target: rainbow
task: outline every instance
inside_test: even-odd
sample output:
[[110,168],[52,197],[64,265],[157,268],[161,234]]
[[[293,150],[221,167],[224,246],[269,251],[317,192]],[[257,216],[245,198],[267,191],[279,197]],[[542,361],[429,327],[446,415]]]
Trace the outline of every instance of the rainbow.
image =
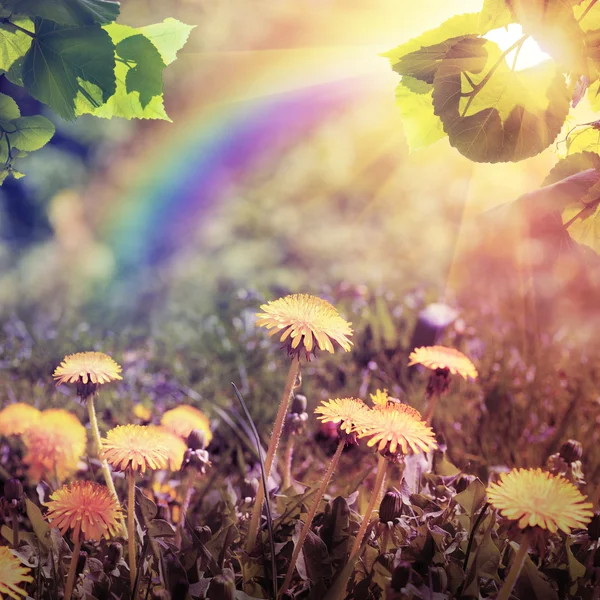
[[258,163],[269,159],[277,161],[283,150],[306,137],[321,124],[339,116],[362,101],[369,90],[362,76],[334,81],[246,100],[222,103],[203,107],[198,115],[175,118],[176,125],[167,125],[171,132],[168,137],[153,141],[152,156],[143,158],[131,184],[121,197],[111,199],[107,218],[100,233],[113,250],[120,273],[162,261],[191,242],[199,224],[211,208],[227,197],[232,185],[241,183]]

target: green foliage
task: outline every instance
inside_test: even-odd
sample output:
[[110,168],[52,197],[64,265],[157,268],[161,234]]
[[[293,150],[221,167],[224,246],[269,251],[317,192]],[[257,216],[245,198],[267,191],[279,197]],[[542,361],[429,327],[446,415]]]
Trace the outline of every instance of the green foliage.
[[[0,69],[12,83],[23,86],[35,98],[46,105],[64,119],[71,120],[86,113],[105,118],[120,117],[129,118],[169,119],[164,109],[162,73],[165,66],[174,60],[178,51],[183,47],[192,28],[174,19],[137,29],[113,23],[119,14],[119,3],[102,0],[58,0],[51,2],[40,0],[0,0]],[[13,159],[23,157],[22,152],[16,154],[13,150],[29,152],[40,148],[52,138],[53,128],[44,116],[28,117],[18,121],[5,102],[0,109],[0,122],[10,124],[9,130],[3,130],[0,145],[0,159],[5,163],[0,175],[2,181],[9,175],[20,176],[13,166]]]
[[[486,0],[481,12],[453,16],[435,29],[424,33],[386,53],[393,70],[402,76],[395,93],[405,125],[406,140],[411,151],[425,147],[445,136],[460,153],[475,162],[515,162],[537,155],[552,145],[567,121],[570,112],[586,95],[593,110],[600,111],[600,54],[597,49],[600,38],[600,5],[593,0],[578,2],[532,2],[528,0]],[[569,197],[561,200],[562,221],[572,240],[600,252],[600,230],[597,211],[600,189],[592,180],[586,189],[578,189]],[[565,163],[553,175],[565,170],[564,177],[591,168],[598,170],[600,151],[600,120],[575,126],[557,146],[564,157],[579,156],[574,162]],[[525,69],[518,70],[519,54],[532,39],[551,57]],[[487,34],[508,25],[521,27],[522,36],[502,50]],[[570,170],[582,157],[586,156],[580,169]],[[590,152],[596,158],[590,162]]]

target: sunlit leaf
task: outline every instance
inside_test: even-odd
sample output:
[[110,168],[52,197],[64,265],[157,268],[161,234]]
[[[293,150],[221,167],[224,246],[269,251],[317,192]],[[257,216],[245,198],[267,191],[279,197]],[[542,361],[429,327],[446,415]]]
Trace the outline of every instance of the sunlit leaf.
[[598,153],[600,152],[600,128],[593,126],[589,126],[587,127],[579,127],[570,133],[566,141],[566,154],[568,155],[585,152]]
[[[147,96],[157,90],[157,78],[154,73],[150,87],[144,88],[144,82],[140,80],[139,76],[134,75],[133,82],[129,79],[129,90],[128,86],[128,78],[132,69],[136,68],[137,64],[128,65],[117,59],[114,71],[116,82],[116,90],[106,103],[98,107],[91,106],[87,101],[83,93],[78,94],[76,104],[77,115],[88,113],[101,118],[123,117],[129,119],[133,118],[170,120],[165,111],[162,96],[162,83],[161,81],[161,94]],[[132,37],[141,35],[138,29],[113,23],[104,28],[109,35],[115,46]],[[137,86],[143,90],[146,104],[142,105],[139,89],[132,89]],[[87,84],[83,87],[89,92],[93,92],[93,87]],[[160,56],[154,55],[154,66],[158,66],[157,57],[160,61]],[[149,41],[142,44],[148,48]],[[169,39],[165,33],[164,40]],[[142,67],[143,74],[146,67]]]
[[183,23],[173,18],[167,18],[163,22],[142,27],[138,30],[149,39],[159,51],[165,64],[168,65],[175,60],[178,52],[185,44],[191,32],[195,27]]
[[118,17],[120,9],[119,3],[103,0],[3,0],[3,6],[15,13],[45,19],[64,25],[75,26],[85,26],[97,23],[103,24],[112,22]]
[[518,0],[506,0],[515,21],[521,25],[525,33],[531,35],[543,50],[549,54],[558,62],[574,72],[581,74],[586,72],[586,49],[585,38],[573,11],[573,7],[571,3],[558,0],[544,1]]
[[600,155],[592,152],[581,152],[572,154],[559,161],[550,171],[543,181],[542,186],[551,185],[565,178],[590,169],[600,169]]
[[481,38],[471,37],[460,41],[452,47],[438,67],[434,82],[433,101],[435,112],[441,119],[451,144],[467,157],[477,162],[517,161],[537,154],[549,146],[559,133],[568,112],[570,100],[563,74],[549,61],[527,70],[513,72],[502,57],[497,44]]
[[[36,36],[30,49],[25,56],[23,66],[23,82],[32,96],[48,105],[65,119],[71,120],[75,118],[75,101],[78,91],[82,91],[89,105],[100,105],[115,93],[114,47],[109,35],[99,27],[63,27],[49,21],[37,19],[35,25]],[[86,82],[91,85],[84,88]]]
[[[600,254],[600,204],[597,202],[588,208],[580,203],[575,203],[565,209],[562,213],[562,218],[563,224],[569,223],[567,230],[570,236],[578,243],[588,247]],[[600,198],[600,186],[596,187],[597,198]]]
[[[2,24],[0,27],[0,70],[6,72],[10,70],[16,62],[23,58],[30,47],[32,42],[32,37],[26,33],[8,24]],[[22,28],[34,32],[33,22],[28,19],[13,20],[13,22]]]

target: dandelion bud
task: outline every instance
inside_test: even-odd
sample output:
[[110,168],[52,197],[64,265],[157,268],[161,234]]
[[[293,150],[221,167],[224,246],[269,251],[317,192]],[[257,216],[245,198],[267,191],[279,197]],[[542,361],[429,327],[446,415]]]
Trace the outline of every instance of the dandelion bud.
[[391,581],[391,585],[392,589],[396,592],[400,592],[409,582],[411,576],[412,568],[411,564],[405,561],[401,561],[394,569],[392,573]]
[[207,444],[206,435],[204,431],[197,429],[193,429],[190,433],[187,438],[187,444],[189,449],[196,450],[204,450]]
[[583,452],[582,444],[576,440],[570,439],[565,442],[561,447],[559,453],[560,457],[568,464],[570,464],[581,459]]
[[206,596],[207,600],[235,600],[235,595],[236,591],[234,581],[224,575],[218,575],[213,577],[210,582],[206,592]]
[[202,543],[207,543],[212,537],[212,532],[209,526],[197,526],[194,531]]
[[4,485],[4,493],[6,500],[14,506],[16,506],[22,500],[23,494],[23,488],[22,484],[19,479],[14,478],[8,480]]
[[403,504],[402,497],[397,491],[388,491],[384,496],[380,504],[379,513],[380,521],[384,523],[392,522],[401,516]]
[[182,468],[194,468],[200,474],[204,475],[207,469],[210,465],[209,455],[207,451],[202,449],[195,450],[188,448],[185,453],[182,463]]
[[600,512],[595,512],[590,522],[587,527],[588,535],[591,540],[600,540]]
[[291,408],[290,412],[298,414],[306,413],[307,405],[307,400],[305,396],[300,394],[296,394],[292,402]]

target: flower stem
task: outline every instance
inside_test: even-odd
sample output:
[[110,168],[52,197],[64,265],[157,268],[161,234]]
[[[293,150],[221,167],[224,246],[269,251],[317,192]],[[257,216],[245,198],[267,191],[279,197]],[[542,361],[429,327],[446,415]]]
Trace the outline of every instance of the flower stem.
[[[267,481],[270,475],[272,466],[279,441],[283,428],[290,400],[299,370],[300,364],[299,360],[299,355],[295,355],[292,359],[289,369],[285,386],[276,418],[264,463],[265,467],[265,474]],[[245,548],[247,552],[251,552],[256,540],[261,513],[265,495],[263,487],[259,486],[251,517]]]
[[[107,487],[117,502],[117,506],[121,507],[113,480],[110,468],[106,459],[101,458],[101,451],[102,445],[94,403],[94,396],[92,395],[87,398],[88,413],[96,452],[96,455],[101,462],[102,470]],[[127,536],[127,532],[121,518],[120,523],[121,534],[126,538]]]
[[508,600],[520,573],[527,555],[530,541],[528,533],[524,533],[518,550],[512,564],[508,575],[497,597],[497,600]]
[[176,547],[180,549],[182,541],[182,534],[187,512],[189,508],[194,489],[193,484],[193,476],[190,472],[186,478],[184,484],[185,489],[182,504],[180,510],[175,541]]
[[291,468],[293,459],[293,455],[295,440],[295,435],[290,434],[287,441],[284,458],[283,465],[283,480],[282,487],[284,490],[290,487],[291,483]]
[[434,393],[430,399],[427,407],[427,411],[424,417],[424,419],[427,425],[430,425],[434,415],[435,406],[436,406],[438,398],[438,394]]
[[363,538],[364,536],[381,489],[384,481],[387,469],[387,460],[381,455],[379,455],[378,466],[374,488],[366,512],[356,537],[351,551],[349,560],[351,561],[358,553],[361,547]]
[[280,589],[280,596],[284,594],[290,585],[296,563],[306,537],[308,533],[314,517],[326,488],[339,461],[342,452],[345,445],[345,439],[341,439],[335,453],[331,461],[328,469],[314,498],[313,503],[310,509],[293,552],[288,568],[284,582]]
[[131,591],[134,588],[136,576],[136,558],[135,535],[135,476],[133,471],[129,470],[127,474],[128,482],[128,502],[127,509],[128,515],[127,519],[128,529],[128,546],[130,574]]
[[74,586],[76,569],[81,549],[81,536],[79,535],[74,542],[74,548],[73,550],[69,568],[66,585],[65,589],[64,600],[70,600]]
[[10,510],[13,538],[13,548],[17,549],[19,544],[19,530],[18,515],[18,511],[16,507],[12,507]]

